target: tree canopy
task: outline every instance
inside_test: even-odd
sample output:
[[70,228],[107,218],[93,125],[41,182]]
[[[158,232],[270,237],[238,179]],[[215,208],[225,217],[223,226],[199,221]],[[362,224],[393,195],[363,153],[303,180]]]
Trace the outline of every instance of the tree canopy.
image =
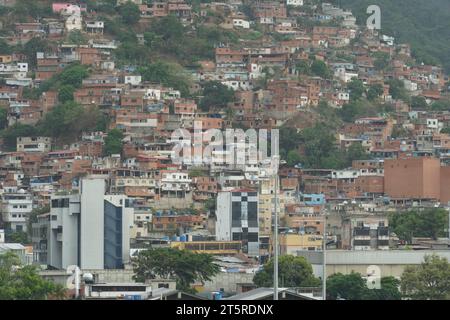
[[221,83],[217,81],[209,81],[203,84],[202,97],[200,101],[200,106],[202,110],[207,111],[211,108],[215,107],[216,108],[225,108],[228,104],[234,100],[234,91]]
[[175,89],[180,90],[181,94],[186,95],[189,93],[189,88],[191,80],[180,65],[174,63],[170,63],[161,61],[157,61],[144,67],[138,68],[143,78],[143,80],[153,82],[159,83],[166,86],[172,87]]
[[113,129],[109,131],[107,136],[105,140],[104,153],[104,154],[108,155],[115,154],[119,154],[122,152],[123,144],[122,139],[123,141],[124,136],[122,132],[118,129]]
[[135,24],[139,21],[140,17],[140,11],[138,6],[132,2],[128,1],[117,8],[119,13],[125,24],[131,24],[131,25]]
[[210,280],[213,276],[219,272],[219,266],[215,264],[212,255],[200,253],[195,253],[185,250],[179,250],[171,248],[156,248],[142,251],[132,258],[132,264],[135,275],[135,280],[142,282],[149,279],[154,279],[158,277],[166,279],[176,278],[177,284],[177,289],[189,292],[193,292],[191,285],[197,281],[204,282]]
[[360,99],[365,91],[364,85],[362,81],[356,78],[354,78],[349,82],[348,82],[347,86],[350,92],[350,100],[354,101]]
[[[279,282],[282,287],[315,287],[320,285],[320,280],[314,276],[311,264],[303,257],[288,255],[283,255],[279,257]],[[259,287],[273,287],[273,277],[274,261],[272,257],[262,268],[262,269],[254,275],[253,282]]]
[[432,209],[420,210],[413,210],[401,212],[397,212],[390,215],[389,224],[392,231],[402,240],[409,242],[411,242],[412,237],[429,237],[435,239],[446,236],[445,229],[448,224],[448,213],[443,208],[430,208]]
[[440,257],[436,255],[428,255],[424,257],[424,261],[419,266],[407,266],[404,271],[401,277],[401,290],[404,296],[411,299],[424,300],[437,300],[450,299],[450,265],[446,258]]
[[23,266],[20,260],[15,254],[8,252],[0,255],[0,300],[42,300],[50,298],[62,298],[64,294],[63,288],[62,287],[44,279],[39,275],[35,266],[28,265]]
[[327,278],[327,299],[336,300],[334,299],[357,300],[401,300],[401,294],[399,290],[400,281],[393,277],[381,277],[380,282],[380,288],[368,288],[366,280],[358,273],[353,272],[345,275],[341,273],[334,274]]

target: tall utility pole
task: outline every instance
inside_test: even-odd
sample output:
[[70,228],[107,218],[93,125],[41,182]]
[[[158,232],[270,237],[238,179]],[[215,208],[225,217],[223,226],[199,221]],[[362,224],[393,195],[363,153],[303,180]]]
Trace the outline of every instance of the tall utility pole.
[[326,233],[327,225],[326,208],[324,211],[324,218],[323,237],[323,266],[322,285],[322,294],[323,300],[326,300],[326,248],[327,238]]
[[278,301],[278,258],[279,254],[278,233],[278,160],[278,156],[274,156],[273,159],[274,161],[272,169],[273,169],[273,176],[275,180],[274,201],[274,220],[275,218],[274,225],[274,280],[273,278],[274,286],[274,294],[273,299]]

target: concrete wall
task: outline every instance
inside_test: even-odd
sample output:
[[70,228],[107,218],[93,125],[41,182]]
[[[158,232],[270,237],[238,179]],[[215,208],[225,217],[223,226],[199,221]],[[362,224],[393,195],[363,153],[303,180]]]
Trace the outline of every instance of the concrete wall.
[[69,208],[61,208],[63,213],[62,218],[62,242],[61,255],[62,263],[61,267],[66,268],[71,265],[78,265],[78,218],[79,214],[70,211]]
[[81,225],[80,244],[81,248],[80,267],[83,269],[103,269],[104,263],[104,234],[103,230],[104,222],[104,205],[105,179],[100,179],[88,178],[82,180],[81,199]]
[[233,273],[219,272],[211,281],[205,282],[203,287],[204,291],[219,291],[222,287],[226,293],[237,293],[237,283],[253,283],[253,279],[254,275],[253,273]]
[[[326,260],[327,276],[340,272],[347,275],[353,271],[361,273],[363,275],[367,275],[367,268],[372,265],[378,266],[381,272],[381,276],[391,276],[400,277],[405,267],[409,265],[418,265],[422,263],[425,255],[436,254],[450,261],[450,250],[421,250],[417,251],[409,250],[374,250],[360,251],[338,250],[328,250]],[[306,258],[313,266],[314,274],[318,277],[322,277],[322,252],[302,251],[298,251],[297,254]]]
[[217,205],[216,216],[217,220],[215,226],[216,240],[221,241],[230,241],[231,239],[231,192],[219,192],[217,198]]
[[[120,270],[110,269],[106,270],[106,269],[101,270],[97,269],[83,269],[81,273],[90,273],[96,276],[97,282],[110,283],[131,283],[135,282],[132,278],[133,274],[134,276],[133,270],[129,269]],[[43,271],[40,271],[39,274],[46,279],[53,281],[57,283],[65,286],[69,275],[66,274],[66,270],[47,270]]]

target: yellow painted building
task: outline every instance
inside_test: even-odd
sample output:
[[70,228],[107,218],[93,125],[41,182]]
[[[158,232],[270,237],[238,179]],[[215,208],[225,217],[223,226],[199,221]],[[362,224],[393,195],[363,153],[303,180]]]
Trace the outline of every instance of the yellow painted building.
[[[274,212],[274,203],[275,181],[274,177],[260,180],[259,205],[258,204],[259,227],[260,235],[272,235],[272,216]],[[278,204],[277,211],[280,219],[283,217],[285,212],[284,208],[285,204],[285,200],[283,195],[278,187]]]
[[322,250],[322,239],[323,239],[321,235],[301,234],[280,234],[279,237],[280,250],[280,254],[295,254],[297,250],[310,250],[315,251]]

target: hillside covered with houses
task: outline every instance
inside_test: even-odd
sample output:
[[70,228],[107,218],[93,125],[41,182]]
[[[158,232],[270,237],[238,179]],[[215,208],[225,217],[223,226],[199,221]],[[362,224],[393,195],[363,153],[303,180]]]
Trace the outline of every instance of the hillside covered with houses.
[[[237,293],[271,285],[254,276],[273,257],[274,195],[278,196],[280,254],[302,257],[312,265],[311,278],[303,286],[319,286],[320,270],[316,254],[328,245],[331,259],[328,276],[354,269],[366,277],[365,268],[373,263],[351,264],[360,256],[369,261],[371,252],[380,251],[386,267],[396,259],[395,253],[406,254],[397,268],[382,269],[385,275],[400,279],[407,264],[418,265],[425,254],[437,252],[448,259],[450,243],[447,238],[450,197],[450,85],[444,45],[438,45],[439,50],[423,49],[408,33],[390,32],[390,25],[379,30],[366,28],[364,13],[349,1],[286,0],[131,0],[90,0],[50,1],[0,0],[0,236],[0,250],[20,251],[24,263],[39,265],[42,270],[63,270],[72,264],[101,275],[106,282],[119,282],[103,270],[122,270],[121,280],[130,281],[134,254],[151,246],[215,255],[221,270],[210,273],[216,276],[176,285],[184,291]],[[270,174],[267,163],[224,163],[222,150],[208,163],[175,163],[172,159],[174,145],[173,134],[180,129],[193,134],[200,122],[203,133],[210,129],[279,130],[280,167],[276,174]],[[205,149],[207,140],[191,147]],[[436,37],[425,41],[437,43]]]

